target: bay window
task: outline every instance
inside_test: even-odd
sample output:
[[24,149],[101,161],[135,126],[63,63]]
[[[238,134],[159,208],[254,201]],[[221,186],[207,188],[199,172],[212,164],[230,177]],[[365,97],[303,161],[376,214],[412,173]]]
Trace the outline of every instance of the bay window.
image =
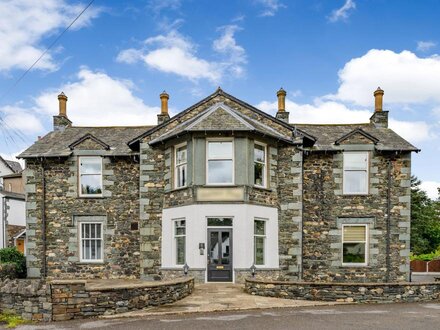
[[183,265],[185,264],[186,244],[186,221],[182,219],[178,220],[174,220],[174,233],[176,257],[176,265]]
[[254,264],[257,265],[264,265],[265,263],[265,251],[266,229],[266,222],[265,220],[261,220],[255,219],[254,222]]
[[254,185],[261,187],[266,187],[266,146],[255,142],[254,147]]
[[187,185],[187,148],[186,144],[184,145],[176,146],[175,149],[175,188],[179,188],[184,187]]

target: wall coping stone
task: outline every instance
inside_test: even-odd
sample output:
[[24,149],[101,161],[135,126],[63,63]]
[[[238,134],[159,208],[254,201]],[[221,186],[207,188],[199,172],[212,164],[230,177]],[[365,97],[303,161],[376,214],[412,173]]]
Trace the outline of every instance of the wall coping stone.
[[351,282],[316,282],[294,281],[285,281],[269,280],[265,280],[250,278],[246,278],[245,281],[247,282],[265,285],[265,284],[284,285],[295,285],[299,286],[303,285],[320,286],[339,286],[346,287],[350,286],[361,287],[387,286],[415,286],[438,285],[440,289],[440,282],[392,282],[388,283],[384,282]]

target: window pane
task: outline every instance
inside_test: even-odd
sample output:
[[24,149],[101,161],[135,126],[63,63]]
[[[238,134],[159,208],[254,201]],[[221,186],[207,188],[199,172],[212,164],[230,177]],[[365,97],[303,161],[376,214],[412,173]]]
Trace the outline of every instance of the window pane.
[[81,193],[84,194],[100,194],[102,193],[101,180],[101,175],[85,175],[81,176]]
[[254,163],[254,184],[259,186],[263,186],[265,185],[264,178],[264,165],[260,163]]
[[185,227],[186,223],[185,220],[178,220],[180,221],[175,221],[175,235],[185,235],[186,229],[185,231]]
[[221,264],[228,265],[230,262],[230,237],[229,232],[223,232],[221,233],[222,239],[222,243],[221,254],[222,252]]
[[263,146],[259,145],[256,144],[254,147],[254,161],[263,162],[265,162],[265,149]]
[[232,226],[232,218],[208,218],[207,223],[208,221],[208,226]]
[[357,242],[362,241],[366,241],[366,227],[364,226],[344,226],[344,233],[343,231],[344,242],[356,241]]
[[265,221],[259,220],[255,220],[254,223],[254,234],[257,235],[265,235]]
[[208,163],[208,183],[232,183],[232,172],[233,168],[232,165],[232,160],[223,160],[219,161],[219,160],[214,161],[210,160]]
[[187,159],[187,150],[186,146],[185,146],[178,148],[176,154],[176,162],[177,166],[179,164],[186,163]]
[[186,186],[186,170],[187,168],[186,163],[185,165],[181,165],[177,167],[176,171],[177,179],[177,187],[182,187]]
[[232,142],[230,141],[220,141],[218,142],[208,142],[208,158],[211,159],[215,158],[220,159],[232,159]]
[[344,243],[343,246],[343,262],[346,263],[365,263],[365,243]]
[[219,258],[219,247],[218,236],[218,232],[210,232],[210,238],[209,242],[210,242],[209,252],[209,256],[211,263],[216,264],[218,264]]
[[81,157],[80,160],[80,173],[83,174],[101,174],[101,168],[102,162],[101,158],[91,157]]
[[343,180],[344,182],[344,192],[347,193],[366,193],[367,191],[367,173],[364,171],[345,171]]
[[346,169],[359,170],[365,170],[367,169],[367,165],[368,153],[344,153],[344,168]]
[[182,237],[176,237],[176,263],[179,264],[185,264],[185,238],[184,236]]
[[97,246],[97,250],[96,251],[97,255],[97,259],[101,259],[102,257],[102,251],[101,246],[102,242],[101,240],[97,240],[96,242]]
[[257,237],[259,236],[255,237],[255,264],[258,265],[263,265],[264,263],[264,237]]

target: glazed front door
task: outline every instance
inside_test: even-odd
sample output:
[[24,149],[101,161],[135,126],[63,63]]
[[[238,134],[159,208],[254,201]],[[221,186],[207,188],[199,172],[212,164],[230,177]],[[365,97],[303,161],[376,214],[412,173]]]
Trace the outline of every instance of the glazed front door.
[[208,229],[208,261],[207,259],[208,267],[208,282],[232,282],[232,229]]

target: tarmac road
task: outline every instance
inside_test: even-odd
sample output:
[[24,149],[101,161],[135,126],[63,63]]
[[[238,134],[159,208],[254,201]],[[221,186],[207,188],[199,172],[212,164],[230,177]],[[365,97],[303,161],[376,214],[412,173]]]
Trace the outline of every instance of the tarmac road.
[[197,313],[181,315],[166,315],[148,317],[104,320],[96,319],[21,326],[16,329],[29,330],[51,329],[55,330],[74,329],[135,330],[140,329],[189,329],[193,330],[202,329],[296,329],[336,329],[340,330],[365,329],[373,330],[378,329],[397,329],[401,330],[414,329],[435,330],[440,329],[440,300],[429,303],[374,304],[307,307],[250,310],[234,312]]

